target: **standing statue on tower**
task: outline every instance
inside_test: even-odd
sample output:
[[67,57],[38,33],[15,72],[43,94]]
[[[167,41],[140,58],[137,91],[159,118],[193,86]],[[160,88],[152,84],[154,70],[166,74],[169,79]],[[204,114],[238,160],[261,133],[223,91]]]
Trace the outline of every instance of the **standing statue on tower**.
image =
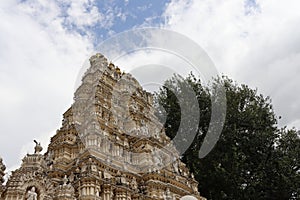
[[40,143],[35,140],[34,141],[36,144],[35,148],[35,152],[33,153],[37,154],[41,154],[40,153],[43,149],[41,145],[41,143]]

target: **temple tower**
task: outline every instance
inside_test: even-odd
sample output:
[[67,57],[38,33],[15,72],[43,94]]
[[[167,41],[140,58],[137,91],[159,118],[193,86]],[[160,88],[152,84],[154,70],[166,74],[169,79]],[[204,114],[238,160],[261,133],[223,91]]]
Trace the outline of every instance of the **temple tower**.
[[[90,66],[82,78],[82,82],[74,95],[74,103],[63,115],[62,126],[52,138],[45,154],[41,154],[42,149],[40,144],[36,141],[35,153],[26,155],[20,168],[13,172],[8,181],[2,195],[5,200],[16,199],[39,200],[138,200],[142,199],[149,200],[165,199],[176,200],[186,195],[191,195],[198,199],[205,199],[200,196],[197,188],[198,184],[185,165],[179,158],[179,154],[165,133],[162,125],[154,114],[153,99],[152,94],[144,90],[131,74],[122,73],[120,68],[111,63],[102,55],[98,53],[90,58]],[[0,179],[4,171],[0,169]]]

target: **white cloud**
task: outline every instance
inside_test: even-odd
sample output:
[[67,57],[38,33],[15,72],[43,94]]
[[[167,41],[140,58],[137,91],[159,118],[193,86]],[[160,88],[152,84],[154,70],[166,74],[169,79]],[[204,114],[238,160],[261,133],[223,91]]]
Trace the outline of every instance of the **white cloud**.
[[258,87],[259,91],[266,95],[270,95],[273,100],[276,113],[281,116],[280,125],[288,125],[300,118],[300,97],[298,85],[299,85],[300,68],[300,26],[299,28],[300,15],[299,10],[300,2],[296,0],[280,0],[276,1],[266,0],[260,0],[256,1],[256,5],[250,8],[246,6],[246,1],[238,0],[229,0],[225,1],[217,0],[190,1],[178,0],[174,0],[168,5],[164,15],[167,20],[165,27],[182,33],[194,40],[203,47],[214,61],[219,71],[242,83],[246,83],[253,87]]
[[49,141],[49,133],[56,134],[52,131],[54,127],[59,128],[62,114],[71,104],[73,96],[75,80],[81,65],[93,50],[93,45],[91,39],[87,36],[83,36],[73,30],[69,30],[64,27],[60,7],[54,2],[40,0],[38,1],[28,1],[18,4],[15,2],[5,2],[1,1],[0,6],[1,23],[0,24],[0,94],[0,119],[1,123],[0,146],[0,156],[3,157],[9,168],[14,165],[20,154],[22,158],[27,152],[33,152],[32,148],[28,149],[28,144],[32,143],[33,139],[41,139],[45,149],[45,141]]
[[104,16],[99,12],[98,8],[95,4],[95,1],[87,0],[83,0],[79,1],[75,0],[75,1],[72,0],[68,9],[67,10],[68,18],[67,16],[67,21],[72,24],[82,29],[86,26],[93,26],[99,22],[100,23],[104,20]]

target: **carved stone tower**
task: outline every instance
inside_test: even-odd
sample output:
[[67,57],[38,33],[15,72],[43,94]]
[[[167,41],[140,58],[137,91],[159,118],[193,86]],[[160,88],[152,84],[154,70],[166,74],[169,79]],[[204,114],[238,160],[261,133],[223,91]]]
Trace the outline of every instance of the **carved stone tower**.
[[[73,105],[64,113],[61,127],[52,138],[46,153],[42,156],[40,143],[36,142],[35,153],[26,155],[20,168],[13,172],[8,181],[5,188],[0,188],[1,199],[54,200],[134,200],[147,199],[152,200],[161,199],[175,200],[187,195],[192,195],[198,199],[203,199],[199,194],[197,187],[198,183],[183,163],[179,160],[179,155],[172,143],[165,133],[163,127],[154,114],[152,94],[145,91],[139,84],[136,79],[129,74],[123,73],[101,54],[96,54],[90,58],[90,67],[83,76],[82,83],[75,93]],[[4,174],[0,164],[0,179]]]

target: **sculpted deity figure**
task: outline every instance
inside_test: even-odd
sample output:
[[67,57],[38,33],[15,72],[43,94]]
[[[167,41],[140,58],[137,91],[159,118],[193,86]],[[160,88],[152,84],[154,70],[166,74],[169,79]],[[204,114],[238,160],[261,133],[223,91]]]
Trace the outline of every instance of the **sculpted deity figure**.
[[192,187],[192,188],[195,194],[196,193],[198,192],[198,189],[197,184],[193,184]]
[[121,173],[122,172],[118,171],[116,176],[116,180],[117,184],[122,184],[122,178],[121,180],[122,175],[121,177]]
[[176,160],[173,164],[174,171],[178,174],[179,174],[179,168],[178,170],[179,166],[178,168],[178,162]]
[[139,190],[138,189],[138,185],[135,177],[133,177],[132,182],[130,184],[131,188],[135,191]]
[[110,173],[109,173],[107,169],[105,169],[103,173],[104,178],[107,179],[111,179],[112,177]]
[[63,186],[66,186],[68,181],[69,181],[67,175],[65,175],[63,179]]
[[165,193],[165,199],[167,200],[171,200],[172,198],[171,193],[169,188],[168,187]]
[[128,185],[129,183],[126,178],[126,176],[124,173],[121,177],[121,184]]
[[157,153],[157,149],[155,146],[151,153],[152,154],[152,158],[154,162],[155,167],[156,166],[160,166],[158,167],[162,166],[163,162],[160,154],[159,153],[158,151]]
[[26,200],[37,200],[37,193],[35,191],[35,187],[32,187],[31,190],[28,191],[26,196]]

